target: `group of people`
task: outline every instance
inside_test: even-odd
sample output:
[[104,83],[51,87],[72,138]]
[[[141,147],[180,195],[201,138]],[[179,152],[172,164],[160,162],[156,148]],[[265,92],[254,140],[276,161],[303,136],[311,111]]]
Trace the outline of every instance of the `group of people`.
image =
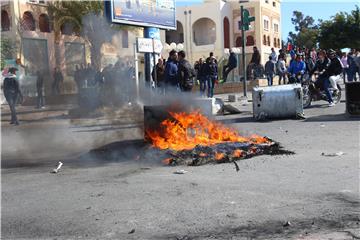
[[337,83],[341,78],[341,76],[349,82],[357,80],[357,73],[360,79],[360,55],[359,50],[352,49],[348,54],[337,51],[331,49],[327,51],[320,49],[318,50],[314,49],[298,48],[287,51],[290,56],[290,60],[288,61],[285,50],[281,48],[278,55],[272,47],[272,52],[268,60],[265,65],[265,73],[269,86],[273,85],[273,79],[275,75],[279,75],[279,84],[283,83],[284,84],[288,83],[301,82],[306,72],[311,80],[315,73],[318,73],[315,84],[319,89],[324,89],[329,101],[329,106],[333,106],[335,105],[329,90],[331,87],[336,93],[337,89]]
[[158,61],[152,72],[152,76],[153,80],[158,88],[162,89],[166,94],[170,94],[173,91],[191,92],[194,84],[194,80],[196,76],[195,70],[192,66],[188,60],[186,60],[186,55],[185,51],[180,51],[172,50],[169,54],[167,61],[161,58]]

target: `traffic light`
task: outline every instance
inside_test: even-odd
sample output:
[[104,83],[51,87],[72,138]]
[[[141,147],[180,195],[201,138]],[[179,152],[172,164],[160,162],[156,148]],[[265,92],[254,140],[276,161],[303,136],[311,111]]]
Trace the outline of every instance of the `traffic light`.
[[249,30],[250,23],[254,21],[255,21],[255,17],[250,17],[250,14],[248,10],[246,9],[244,9],[242,13],[243,25],[242,23],[243,28],[245,31]]

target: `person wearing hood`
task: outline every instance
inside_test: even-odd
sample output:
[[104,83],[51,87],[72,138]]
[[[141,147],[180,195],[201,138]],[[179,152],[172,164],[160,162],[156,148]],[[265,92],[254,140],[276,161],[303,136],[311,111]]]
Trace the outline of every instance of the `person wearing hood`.
[[227,77],[230,72],[237,67],[237,59],[235,53],[231,50],[230,49],[230,54],[228,62],[228,64],[224,66],[223,71],[223,80],[224,78],[223,82],[225,82],[227,81]]
[[5,76],[3,84],[3,89],[5,98],[9,105],[11,113],[11,119],[10,124],[19,125],[18,118],[17,120],[16,110],[15,108],[17,100],[19,96],[21,97],[22,95],[20,89],[19,84],[16,78],[16,72],[19,69],[15,68],[10,68],[7,75]]

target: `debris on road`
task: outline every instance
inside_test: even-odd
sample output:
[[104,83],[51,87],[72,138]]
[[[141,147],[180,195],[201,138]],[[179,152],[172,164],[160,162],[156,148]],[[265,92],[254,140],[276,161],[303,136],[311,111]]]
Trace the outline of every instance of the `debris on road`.
[[59,162],[57,168],[53,169],[51,173],[56,173],[54,174],[58,173],[63,164],[62,162]]
[[128,234],[132,234],[135,233],[135,229],[133,229],[129,232],[128,233]]
[[181,169],[183,170],[178,170],[173,173],[175,174],[184,174],[188,172],[188,171]]
[[323,128],[327,126],[325,124],[321,124],[321,125],[319,126]]
[[288,221],[282,225],[284,226],[282,227],[290,227],[291,225],[290,221]]
[[340,152],[333,153],[327,154],[323,152],[321,155],[327,157],[339,157],[345,155],[345,153],[340,151]]
[[239,172],[240,170],[240,169],[236,161],[233,161],[233,162],[235,166],[236,171]]

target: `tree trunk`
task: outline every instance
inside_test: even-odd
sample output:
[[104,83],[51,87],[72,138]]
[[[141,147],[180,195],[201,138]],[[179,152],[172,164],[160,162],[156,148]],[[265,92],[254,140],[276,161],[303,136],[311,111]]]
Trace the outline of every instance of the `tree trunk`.
[[102,44],[100,43],[92,43],[91,46],[90,50],[91,52],[91,63],[93,66],[97,71],[101,69],[101,48]]

